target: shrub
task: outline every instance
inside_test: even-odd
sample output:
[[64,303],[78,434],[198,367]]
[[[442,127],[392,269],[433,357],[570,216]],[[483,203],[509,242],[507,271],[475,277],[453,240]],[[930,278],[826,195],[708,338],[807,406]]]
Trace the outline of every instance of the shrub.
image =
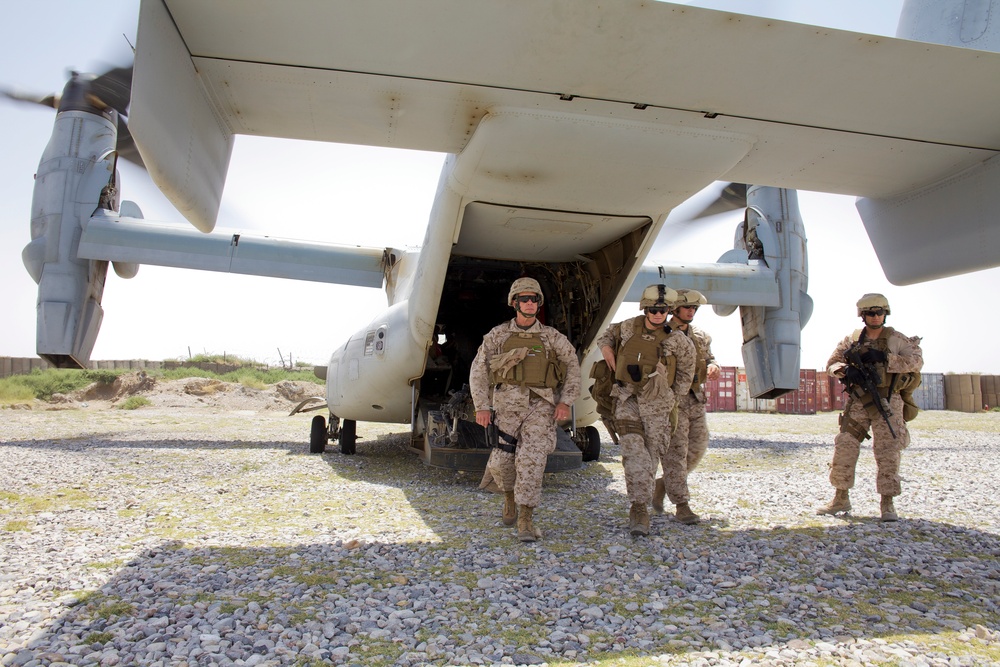
[[151,405],[151,402],[146,397],[139,395],[133,395],[120,403],[117,407],[124,410],[132,410]]
[[35,393],[30,387],[23,383],[15,380],[21,376],[14,376],[0,380],[0,404],[6,405],[31,401],[35,398]]
[[33,396],[43,400],[48,400],[55,393],[68,393],[84,387],[95,381],[86,375],[89,371],[66,369],[54,369],[40,370],[36,369],[27,375],[21,375],[11,376],[0,381],[0,386],[17,387],[26,388]]

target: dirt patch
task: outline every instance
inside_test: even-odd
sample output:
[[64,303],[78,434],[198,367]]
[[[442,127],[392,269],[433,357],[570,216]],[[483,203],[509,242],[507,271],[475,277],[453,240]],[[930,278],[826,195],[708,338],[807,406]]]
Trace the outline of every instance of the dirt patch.
[[142,371],[134,373],[127,373],[119,375],[112,384],[94,383],[73,393],[70,398],[76,402],[105,401],[115,402],[127,397],[150,391],[156,384],[156,380]]
[[309,397],[319,397],[325,400],[325,386],[316,383],[286,380],[260,389],[208,378],[189,378],[174,380],[163,380],[147,375],[143,370],[135,373],[122,374],[111,384],[94,383],[69,395],[54,396],[46,409],[65,409],[69,407],[112,408],[125,399],[139,395],[144,396],[154,407],[206,407],[228,411],[246,410],[255,411],[290,411],[296,404]]

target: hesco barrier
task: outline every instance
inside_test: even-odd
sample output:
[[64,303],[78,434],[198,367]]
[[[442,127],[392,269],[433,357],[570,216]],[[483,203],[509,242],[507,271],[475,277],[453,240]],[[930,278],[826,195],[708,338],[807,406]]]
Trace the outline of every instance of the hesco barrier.
[[[33,370],[44,370],[52,367],[48,362],[36,357],[29,358],[13,357],[0,357],[0,378],[8,377],[12,375],[30,374]],[[164,367],[163,362],[142,360],[116,360],[112,361],[92,361],[87,368],[94,370],[103,369],[121,369],[125,370],[158,369]]]
[[[263,364],[250,366],[210,362],[155,361],[141,360],[101,360],[89,362],[88,368],[94,370],[106,369],[113,370],[150,370],[161,369],[172,370],[178,368],[196,368],[221,374],[243,369],[271,370],[269,366]],[[44,370],[52,367],[49,363],[39,358],[0,357],[0,378],[22,374],[28,374],[35,370]]]
[[991,375],[989,376],[983,375],[981,378],[982,400],[984,407],[991,408],[1000,407],[1000,376]]
[[[842,410],[845,403],[844,387],[839,380],[823,371],[801,368],[799,389],[774,399],[750,399],[745,369],[741,367],[721,367],[720,377],[705,383],[706,410],[710,412],[774,412],[790,414],[810,414],[821,412]],[[921,386],[914,392],[914,401],[921,410],[948,410],[975,412],[1000,407],[1000,375],[923,373]],[[193,367],[222,374],[243,368],[269,370],[269,366],[240,366],[211,362],[150,361],[145,360],[109,360],[90,362],[89,369],[130,370]],[[46,369],[52,366],[40,358],[0,357],[0,378]]]

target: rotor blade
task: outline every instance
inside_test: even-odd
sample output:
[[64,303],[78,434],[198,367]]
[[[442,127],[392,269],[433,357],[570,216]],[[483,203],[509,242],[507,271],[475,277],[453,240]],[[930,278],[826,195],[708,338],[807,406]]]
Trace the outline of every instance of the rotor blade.
[[[89,95],[102,105],[115,109],[118,114],[118,136],[117,149],[120,157],[141,167],[145,167],[128,127],[127,115],[130,101],[133,66],[116,67],[88,80],[84,77]],[[0,89],[0,94],[15,101],[35,104],[55,109],[59,109],[60,97],[57,93],[44,95],[23,92],[13,89]]]
[[112,107],[122,116],[127,116],[130,101],[133,66],[114,68],[94,78],[90,83],[90,92],[108,106]]
[[26,93],[11,89],[1,89],[0,93],[9,99],[16,101],[40,105],[54,109],[58,109],[58,96],[54,94],[43,95]]
[[746,208],[747,184],[735,183],[730,182],[726,185],[719,194],[717,198],[692,217],[695,220],[706,217],[735,210]]
[[660,258],[672,257],[671,248],[675,251],[684,245],[684,239],[690,236],[692,232],[710,228],[723,220],[720,215],[746,207],[746,185],[719,181],[711,184],[675,208],[669,215],[650,251],[649,256]]

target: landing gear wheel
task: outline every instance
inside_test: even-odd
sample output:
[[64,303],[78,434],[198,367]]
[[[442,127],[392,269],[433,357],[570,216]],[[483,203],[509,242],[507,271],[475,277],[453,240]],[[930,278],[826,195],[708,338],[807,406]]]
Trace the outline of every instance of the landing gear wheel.
[[328,439],[328,433],[325,418],[321,415],[315,415],[311,422],[309,454],[322,454],[325,450]]
[[356,420],[345,420],[342,422],[339,439],[341,453],[347,455],[353,455],[356,451]]
[[584,462],[595,461],[600,458],[601,445],[600,432],[593,426],[588,426],[584,428],[585,446],[582,452],[582,459]]

